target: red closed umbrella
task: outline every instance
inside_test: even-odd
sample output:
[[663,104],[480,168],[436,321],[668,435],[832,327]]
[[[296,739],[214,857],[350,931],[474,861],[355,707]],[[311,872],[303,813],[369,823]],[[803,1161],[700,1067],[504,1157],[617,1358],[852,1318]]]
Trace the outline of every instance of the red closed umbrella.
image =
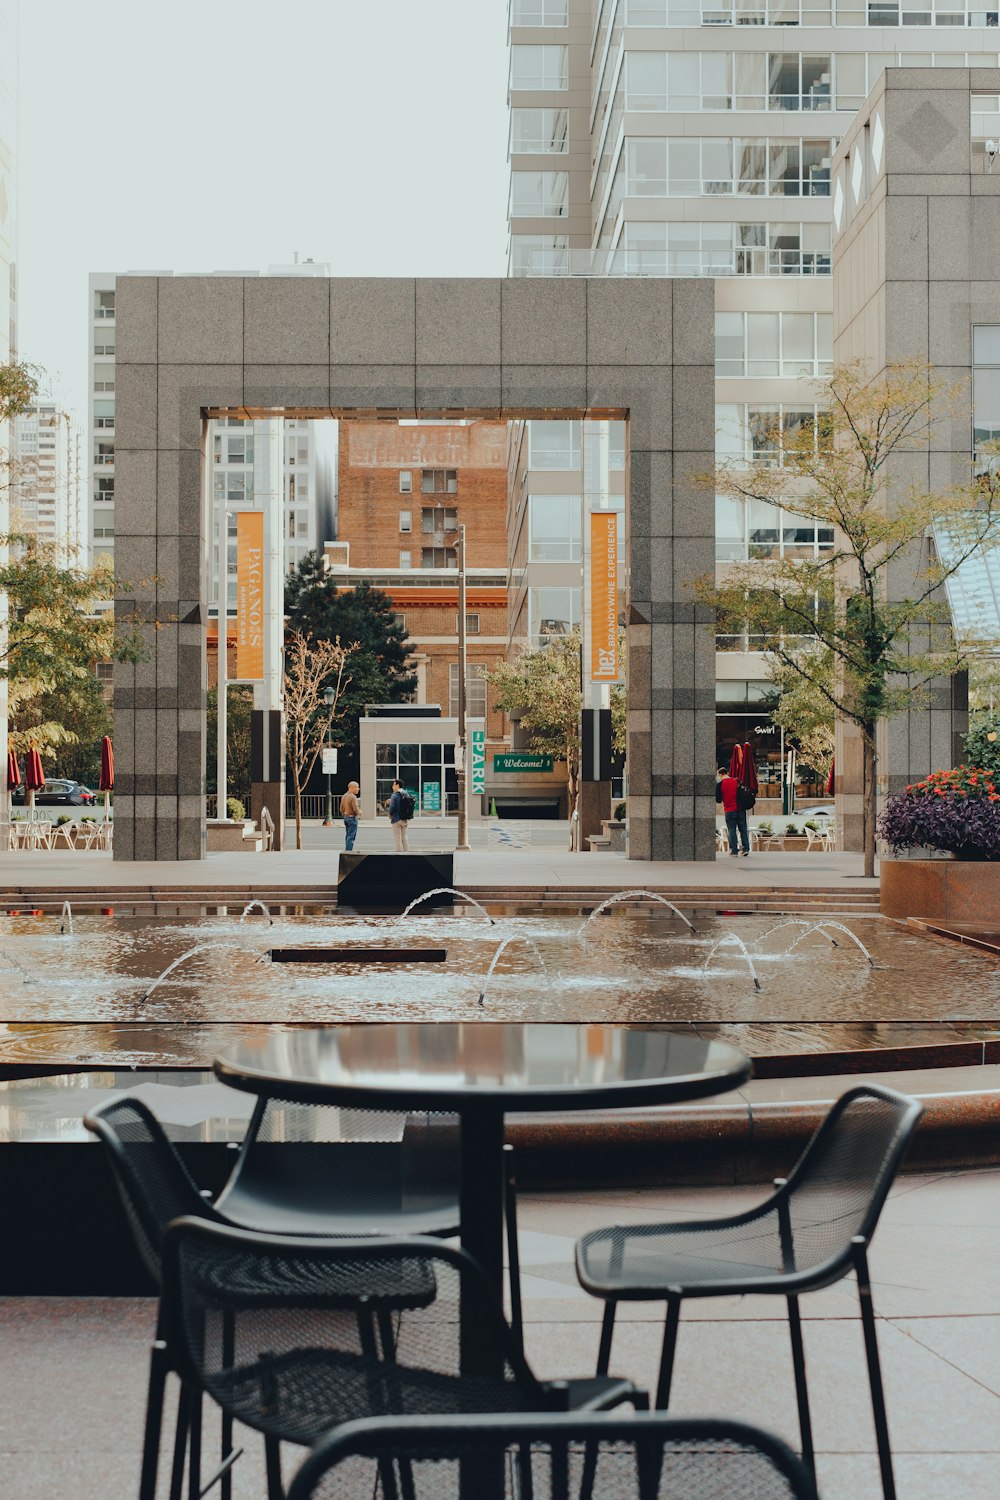
[[826,787],[826,795],[830,796],[834,794],[835,759],[835,758],[832,758],[829,776]]
[[21,785],[22,780],[20,768],[15,751],[11,749],[8,751],[7,768],[7,785],[8,791],[12,791]]
[[740,777],[742,784],[756,795],[759,791],[759,784],[754,753],[749,740],[743,747],[742,771]]
[[742,780],[743,764],[743,751],[741,746],[737,743],[734,747],[731,756],[729,767],[729,775],[736,778],[738,781]]
[[110,803],[110,793],[114,786],[114,758],[112,742],[108,735],[102,737],[101,746],[101,765],[99,785],[99,790],[104,793],[105,800],[104,804],[105,820],[109,819]]
[[30,813],[33,817],[35,792],[44,787],[45,778],[40,755],[37,747],[33,745],[30,749],[26,758],[25,783],[28,795]]

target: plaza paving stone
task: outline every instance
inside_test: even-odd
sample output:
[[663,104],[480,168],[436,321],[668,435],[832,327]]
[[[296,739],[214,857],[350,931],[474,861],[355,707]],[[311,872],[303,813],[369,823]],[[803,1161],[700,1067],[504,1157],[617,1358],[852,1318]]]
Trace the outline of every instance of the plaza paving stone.
[[[975,1500],[996,1494],[1000,1450],[1000,1168],[902,1177],[890,1198],[872,1249],[871,1264],[900,1500]],[[0,1493],[9,1500],[123,1500],[136,1491],[148,1345],[155,1306],[144,1300],[0,1299]],[[596,1356],[601,1307],[576,1285],[571,1259],[575,1236],[609,1222],[724,1213],[756,1202],[762,1189],[687,1189],[523,1195],[520,1208],[528,1357],[540,1375],[588,1373]],[[685,1304],[679,1338],[673,1408],[679,1413],[720,1413],[757,1422],[797,1442],[788,1335],[780,1299],[744,1298]],[[854,1284],[847,1281],[801,1302],[822,1500],[878,1500],[880,1492]],[[655,1304],[622,1308],[611,1367],[648,1386],[656,1376],[663,1308]],[[248,1434],[247,1454],[236,1466],[235,1500],[263,1500],[263,1468],[256,1440]],[[286,1474],[297,1460],[288,1452]]]

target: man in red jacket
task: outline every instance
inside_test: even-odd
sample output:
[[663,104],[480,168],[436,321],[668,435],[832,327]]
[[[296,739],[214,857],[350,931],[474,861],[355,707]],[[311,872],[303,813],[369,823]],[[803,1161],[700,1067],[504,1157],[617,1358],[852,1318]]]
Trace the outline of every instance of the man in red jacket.
[[[720,765],[716,793],[716,802],[722,804],[728,833],[730,856],[735,857],[741,852],[744,857],[749,857],[750,845],[746,810],[739,805],[739,782]],[[737,835],[742,843],[742,851],[740,851]]]

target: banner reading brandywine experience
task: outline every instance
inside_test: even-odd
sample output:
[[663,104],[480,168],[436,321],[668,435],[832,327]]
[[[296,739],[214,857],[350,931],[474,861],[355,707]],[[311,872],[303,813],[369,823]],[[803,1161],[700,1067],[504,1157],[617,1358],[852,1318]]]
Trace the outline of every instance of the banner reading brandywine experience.
[[262,680],[264,676],[264,583],[263,576],[264,520],[263,512],[242,511],[237,514],[237,654],[236,677],[242,680]]
[[617,682],[619,677],[618,648],[618,587],[617,512],[604,510],[590,512],[591,642],[591,678],[593,682]]

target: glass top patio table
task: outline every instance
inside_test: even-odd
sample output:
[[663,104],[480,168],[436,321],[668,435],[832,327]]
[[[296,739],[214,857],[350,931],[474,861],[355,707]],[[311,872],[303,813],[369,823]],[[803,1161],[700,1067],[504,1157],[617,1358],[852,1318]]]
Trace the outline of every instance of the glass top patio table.
[[[461,1123],[459,1196],[462,1246],[477,1260],[499,1293],[502,1281],[504,1115],[508,1112],[556,1112],[663,1105],[719,1094],[738,1087],[750,1076],[751,1064],[743,1054],[726,1044],[664,1030],[603,1024],[479,1023],[371,1023],[277,1032],[242,1040],[213,1064],[222,1082],[257,1095],[315,1104],[458,1113]],[[480,1344],[477,1362],[486,1355]]]

